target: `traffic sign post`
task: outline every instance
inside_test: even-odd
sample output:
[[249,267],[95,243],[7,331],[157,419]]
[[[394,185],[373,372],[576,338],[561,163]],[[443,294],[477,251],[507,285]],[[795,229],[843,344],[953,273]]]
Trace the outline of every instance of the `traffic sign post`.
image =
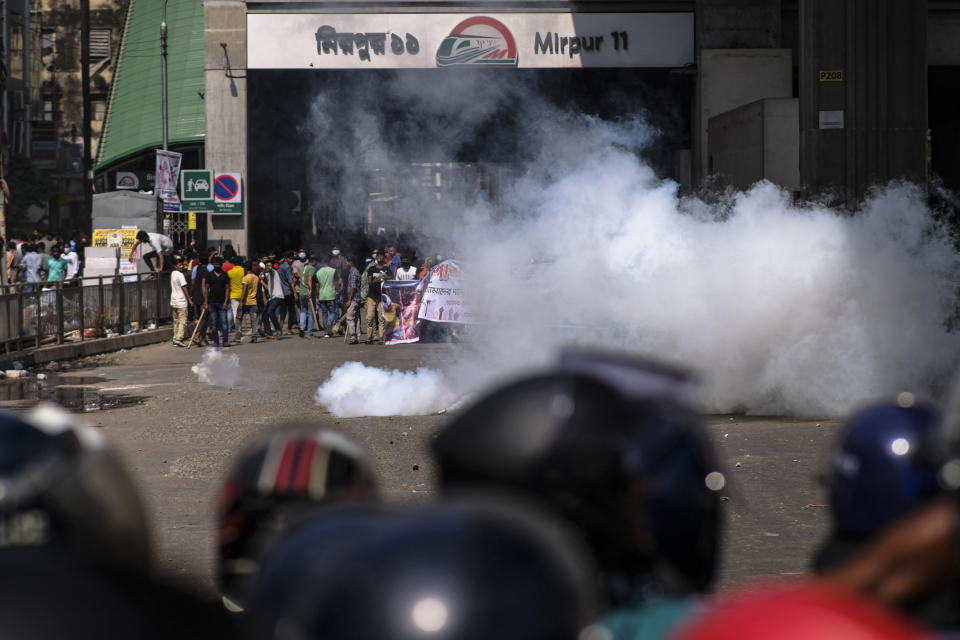
[[181,205],[183,210],[191,211],[214,212],[214,175],[212,170],[182,170],[180,184],[181,190]]
[[212,212],[215,215],[237,215],[243,212],[241,173],[216,173],[213,184],[214,204]]

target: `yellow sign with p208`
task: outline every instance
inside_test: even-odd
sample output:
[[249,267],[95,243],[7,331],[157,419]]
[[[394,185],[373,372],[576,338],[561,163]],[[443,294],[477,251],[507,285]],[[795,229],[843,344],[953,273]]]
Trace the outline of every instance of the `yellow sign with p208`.
[[819,82],[840,82],[844,81],[844,70],[819,70]]

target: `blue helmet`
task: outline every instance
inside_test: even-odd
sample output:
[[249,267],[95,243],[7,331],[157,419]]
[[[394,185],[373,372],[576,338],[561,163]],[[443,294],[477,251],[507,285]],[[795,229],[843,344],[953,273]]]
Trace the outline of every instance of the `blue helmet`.
[[936,494],[938,490],[936,476],[937,466],[930,456],[930,446],[942,420],[939,411],[931,406],[921,405],[903,407],[893,403],[879,403],[861,410],[850,419],[843,430],[839,450],[834,458],[830,482],[830,502],[836,535],[848,538],[865,538],[871,536]]

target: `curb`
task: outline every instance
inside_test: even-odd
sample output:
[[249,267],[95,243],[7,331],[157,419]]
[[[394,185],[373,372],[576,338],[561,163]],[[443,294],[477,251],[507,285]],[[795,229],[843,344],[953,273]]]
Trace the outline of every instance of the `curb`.
[[18,361],[24,369],[48,362],[77,359],[110,352],[158,343],[171,340],[173,331],[172,327],[167,327],[114,337],[89,339],[79,342],[45,346],[24,351],[8,353],[0,355],[0,370],[15,368],[13,362]]

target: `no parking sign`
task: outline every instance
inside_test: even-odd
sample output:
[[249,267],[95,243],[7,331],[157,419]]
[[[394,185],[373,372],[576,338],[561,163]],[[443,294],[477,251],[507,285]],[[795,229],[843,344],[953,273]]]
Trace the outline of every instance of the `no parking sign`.
[[243,208],[241,173],[216,173],[213,185],[214,201],[214,215],[221,214],[227,214],[231,215],[242,214]]

